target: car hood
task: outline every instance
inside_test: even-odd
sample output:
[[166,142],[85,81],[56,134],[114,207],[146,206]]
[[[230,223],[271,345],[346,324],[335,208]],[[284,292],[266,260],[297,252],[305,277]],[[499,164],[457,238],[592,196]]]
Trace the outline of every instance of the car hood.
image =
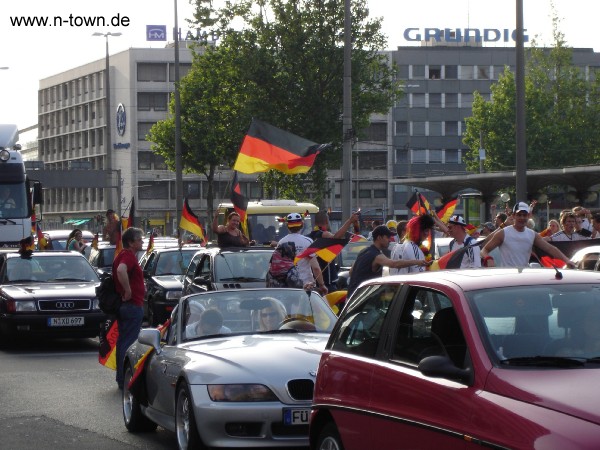
[[261,383],[272,387],[283,386],[282,380],[299,379],[310,379],[315,380],[317,367],[329,335],[321,333],[305,333],[281,334],[261,334],[234,336],[197,341],[181,346],[188,350],[189,363],[185,367],[191,384],[248,383]]
[[183,275],[161,275],[159,276],[153,276],[153,279],[157,285],[169,290],[174,290],[178,289],[181,290],[183,285],[182,280]]
[[582,368],[551,370],[516,370],[495,368],[491,371],[484,390],[520,401],[533,404],[595,423],[600,425],[600,410],[598,406],[600,402],[600,392],[597,388],[600,368]]
[[76,296],[87,297],[95,297],[95,287],[97,283],[90,282],[48,283],[38,283],[32,282],[28,284],[8,285],[1,286],[0,289],[3,294],[15,300],[26,299],[46,299],[70,297]]

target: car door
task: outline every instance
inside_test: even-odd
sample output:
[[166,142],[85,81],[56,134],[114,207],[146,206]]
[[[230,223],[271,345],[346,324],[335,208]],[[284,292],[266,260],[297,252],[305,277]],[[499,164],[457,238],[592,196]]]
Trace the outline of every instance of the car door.
[[191,282],[188,286],[188,290],[187,294],[205,292],[208,290],[212,290],[211,255],[209,254],[204,254],[200,260],[197,265]]
[[[392,344],[386,359],[376,367],[371,378],[370,397],[372,448],[410,448],[431,449],[450,448],[454,449],[469,448],[468,438],[473,432],[471,420],[476,399],[475,392],[465,383],[447,379],[426,377],[418,369],[419,362],[427,356],[448,355],[465,369],[470,363],[469,352],[451,301],[444,293],[420,287],[413,287],[406,290],[406,297],[397,299],[403,306],[397,309],[398,317],[394,319],[395,328],[390,336]],[[437,329],[436,317],[452,317],[451,327],[454,340],[450,343]]]

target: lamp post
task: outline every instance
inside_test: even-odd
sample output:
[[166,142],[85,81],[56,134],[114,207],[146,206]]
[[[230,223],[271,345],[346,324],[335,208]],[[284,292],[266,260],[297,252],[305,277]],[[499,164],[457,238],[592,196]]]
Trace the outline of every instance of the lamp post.
[[[181,141],[181,127],[180,98],[179,83],[180,79],[179,64],[179,42],[178,25],[177,0],[174,0],[174,66],[174,74],[175,78],[174,83],[174,95],[175,147],[175,186],[176,208],[176,217],[178,221],[181,216],[183,201],[183,182],[182,173],[183,167]],[[178,236],[178,229],[174,231]]]
[[[106,42],[105,47],[106,47],[105,60],[105,94],[106,98],[105,103],[105,119],[106,123],[105,138],[106,159],[104,167],[105,170],[112,170],[112,159],[111,124],[110,114],[111,110],[110,103],[110,76],[109,45],[108,37],[111,36],[118,37],[123,33],[117,32],[114,33],[110,32],[105,33],[95,32],[91,36],[104,37]],[[119,196],[117,203],[117,211],[120,217],[121,211],[121,200]],[[108,207],[113,209],[112,195],[108,199]]]
[[344,62],[343,67],[343,151],[342,174],[341,192],[342,204],[342,217],[350,217],[352,206],[352,149],[353,138],[352,121],[352,115],[351,68],[352,39],[351,20],[351,0],[344,0],[344,47],[343,58]]

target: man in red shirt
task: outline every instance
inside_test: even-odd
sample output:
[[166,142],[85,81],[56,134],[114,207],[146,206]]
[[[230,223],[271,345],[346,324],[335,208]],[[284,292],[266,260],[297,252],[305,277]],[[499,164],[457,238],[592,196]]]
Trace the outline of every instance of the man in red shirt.
[[124,376],[124,360],[127,349],[137,338],[142,325],[143,317],[143,305],[145,289],[142,271],[135,254],[143,248],[143,230],[136,228],[128,228],[122,235],[123,250],[115,257],[112,267],[112,272],[116,290],[121,296],[123,302],[117,315],[119,333],[116,346],[117,371],[116,378],[119,388],[123,390]]

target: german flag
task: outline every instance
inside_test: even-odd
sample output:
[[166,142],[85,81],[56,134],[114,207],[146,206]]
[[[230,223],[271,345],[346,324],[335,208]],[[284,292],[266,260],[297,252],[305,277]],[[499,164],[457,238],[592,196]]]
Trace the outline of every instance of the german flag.
[[355,234],[351,233],[350,242],[358,242],[367,241],[367,240],[364,236],[357,234]]
[[47,250],[48,244],[48,242],[44,235],[40,226],[39,223],[36,223],[36,234],[38,241],[38,249],[41,250]]
[[436,211],[438,217],[442,222],[447,223],[449,219],[454,213],[455,209],[458,204],[458,199],[456,198],[446,203]]
[[99,239],[99,233],[96,233],[94,236],[93,240],[92,238],[91,246],[92,248],[97,250],[98,249]]
[[425,197],[419,192],[414,192],[410,199],[406,204],[407,208],[417,215],[421,215],[428,214],[431,208],[429,203]]
[[151,253],[154,248],[154,233],[150,233],[150,236],[147,248],[146,253],[147,254]]
[[116,344],[118,337],[118,325],[115,317],[109,317],[102,325],[99,338],[99,355],[98,357],[99,363],[112,370],[116,370]]
[[239,213],[240,219],[240,226],[244,234],[248,237],[247,214],[248,199],[244,197],[241,191],[241,187],[238,180],[238,176],[237,171],[234,171],[234,175],[232,183],[231,199],[235,212]]
[[300,254],[295,257],[294,261],[295,265],[300,259],[308,257],[315,254],[323,260],[329,263],[340,253],[344,246],[348,243],[349,239],[320,238],[314,241],[311,245]]
[[180,221],[179,226],[182,229],[186,230],[195,235],[199,238],[201,242],[206,243],[206,239],[204,231],[200,223],[197,215],[193,213],[189,205],[187,197],[184,200],[184,204]]
[[246,174],[265,172],[272,169],[288,174],[307,173],[313,165],[316,157],[319,153],[330,146],[330,144],[318,144],[256,119],[253,119],[249,129],[243,141],[235,164],[233,169]]

